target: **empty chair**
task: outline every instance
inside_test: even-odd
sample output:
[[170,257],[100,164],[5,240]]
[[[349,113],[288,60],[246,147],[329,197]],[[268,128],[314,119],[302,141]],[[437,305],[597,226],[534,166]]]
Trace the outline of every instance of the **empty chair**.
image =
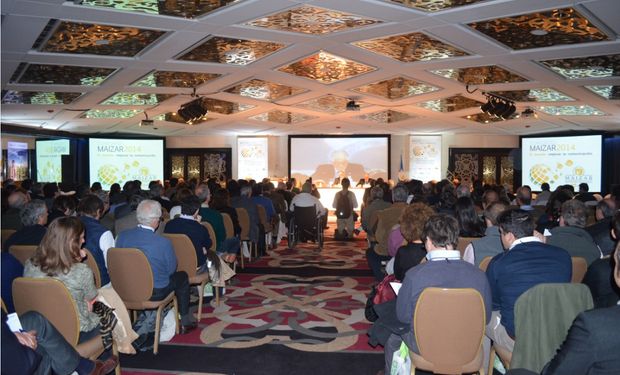
[[176,333],[179,334],[178,308],[177,299],[172,291],[163,300],[157,301],[150,301],[153,291],[153,273],[146,257],[140,250],[133,248],[110,248],[107,253],[108,265],[108,270],[113,287],[124,302],[128,310],[157,310],[154,345],[153,353],[158,354],[161,314],[164,308],[172,304],[174,309],[174,315],[177,320],[176,325]]
[[[29,311],[35,311],[43,315],[62,335],[69,344],[73,346],[80,355],[85,358],[96,359],[104,350],[101,338],[99,335],[78,345],[79,333],[79,319],[77,307],[65,285],[61,281],[51,278],[31,278],[21,277],[14,280],[12,287],[16,312],[21,315]],[[120,375],[120,366],[116,366],[116,374]],[[117,354],[115,344],[112,351]]]
[[[177,260],[177,271],[185,271],[188,276],[190,285],[198,285],[198,290],[199,302],[197,316],[197,320],[200,321],[201,317],[203,302],[203,297],[205,285],[209,282],[209,275],[207,271],[199,274],[197,272],[198,267],[197,258],[193,244],[187,235],[181,234],[171,234],[165,233],[163,236],[169,239],[172,243]],[[215,292],[216,304],[219,304],[219,288],[214,288]]]
[[435,288],[426,288],[421,294],[417,303],[413,321],[416,341],[420,354],[410,351],[412,363],[412,374],[416,373],[415,368],[436,373],[447,374],[477,373],[484,374],[482,340],[484,335],[486,315],[483,299],[479,292],[470,288],[457,289]]
[[10,247],[9,252],[24,265],[28,259],[29,259],[35,254],[37,247],[36,245],[14,245]]

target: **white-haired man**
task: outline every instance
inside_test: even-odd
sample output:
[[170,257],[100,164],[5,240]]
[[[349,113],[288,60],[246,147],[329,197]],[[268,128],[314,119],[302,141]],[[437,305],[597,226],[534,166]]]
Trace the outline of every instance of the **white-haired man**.
[[145,254],[152,269],[154,285],[151,301],[156,301],[164,299],[173,290],[178,301],[181,318],[181,334],[188,333],[197,326],[189,311],[190,292],[187,272],[181,271],[176,271],[177,261],[171,241],[154,232],[159,226],[162,213],[161,205],[153,200],[144,200],[137,206],[136,213],[138,226],[120,233],[115,245],[120,248],[137,248]]

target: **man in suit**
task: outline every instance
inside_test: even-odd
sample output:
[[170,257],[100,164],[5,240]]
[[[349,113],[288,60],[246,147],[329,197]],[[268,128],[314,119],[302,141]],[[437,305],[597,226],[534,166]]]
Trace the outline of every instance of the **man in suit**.
[[586,223],[587,209],[584,203],[576,199],[572,199],[563,203],[561,209],[561,214],[558,227],[551,229],[551,236],[547,238],[547,243],[563,248],[573,257],[583,257],[589,266],[596,260],[602,257],[600,250],[588,232],[584,229]]
[[45,234],[47,229],[46,227],[48,216],[47,206],[43,200],[35,200],[26,204],[20,212],[20,216],[23,226],[8,238],[3,245],[3,249],[9,250],[12,245],[39,245]]
[[497,219],[502,245],[506,251],[495,256],[491,261],[486,272],[492,292],[493,302],[493,309],[491,321],[486,330],[486,335],[497,345],[510,352],[514,349],[515,328],[514,323],[514,306],[518,298],[527,290],[541,283],[569,283],[572,275],[572,262],[569,254],[563,249],[543,243],[538,237],[534,236],[534,223],[529,212],[521,209],[510,209],[501,213]]
[[136,210],[138,226],[120,233],[116,242],[116,246],[122,248],[137,248],[145,254],[152,269],[154,285],[151,301],[158,301],[163,299],[173,290],[177,298],[181,317],[181,334],[188,333],[197,326],[189,310],[190,291],[187,272],[181,271],[176,271],[177,265],[177,259],[171,241],[154,232],[159,227],[162,214],[162,208],[158,202],[151,200],[142,200]]
[[332,163],[330,164],[322,164],[317,167],[314,173],[311,177],[315,183],[322,181],[326,183],[333,181],[337,178],[340,180],[346,177],[353,181],[357,181],[364,178],[366,174],[362,164],[349,163],[348,154],[343,150],[339,150],[332,153],[331,157]]
[[24,192],[20,191],[13,191],[8,197],[8,203],[9,209],[3,213],[0,221],[2,229],[13,229],[17,230],[22,228],[23,224],[20,218],[20,212],[25,206],[28,202],[28,196]]
[[613,251],[614,247],[614,243],[610,232],[612,219],[616,210],[615,201],[608,198],[597,202],[595,214],[597,223],[585,228],[585,229],[592,237],[604,256],[609,256]]
[[[541,373],[543,375],[584,374],[594,375],[613,374],[620,374],[620,334],[617,333],[620,326],[620,304],[610,307],[590,310],[580,313],[574,321],[563,344],[559,348],[554,358],[546,364]],[[620,287],[620,243],[615,247],[615,262],[614,279],[616,284]],[[517,369],[507,372],[512,375],[523,375],[534,374],[529,370]]]

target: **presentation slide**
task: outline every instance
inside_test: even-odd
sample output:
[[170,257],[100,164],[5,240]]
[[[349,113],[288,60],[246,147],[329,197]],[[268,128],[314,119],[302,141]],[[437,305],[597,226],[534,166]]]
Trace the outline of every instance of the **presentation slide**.
[[7,171],[7,178],[17,181],[21,181],[28,178],[28,144],[23,142],[8,142],[7,147],[7,160],[8,164]]
[[290,175],[302,183],[311,176],[314,183],[319,187],[331,186],[338,183],[342,178],[348,177],[354,187],[360,179],[371,178],[375,179],[380,178],[387,180],[389,168],[389,136],[333,137],[302,137],[290,136]]
[[164,151],[164,141],[160,139],[153,140],[135,139],[112,139],[90,138],[89,143],[89,161],[90,183],[100,182],[104,190],[108,190],[113,183],[118,183],[122,185],[129,180],[140,180],[144,190],[150,181],[164,179],[163,163]]
[[522,138],[522,184],[531,186],[533,190],[540,190],[540,184],[548,182],[552,191],[558,186],[570,184],[574,186],[577,192],[579,183],[587,183],[591,192],[601,192],[602,142],[601,135],[591,136],[555,137],[527,138]]
[[35,146],[37,173],[37,182],[61,182],[62,176],[62,160],[61,155],[70,155],[70,140],[66,139],[61,139],[57,140],[37,140]]
[[424,182],[441,180],[441,160],[442,140],[442,136],[411,136],[409,147],[410,154],[409,165],[409,178],[420,180]]
[[237,157],[238,163],[237,174],[239,179],[252,179],[259,181],[268,176],[268,138],[264,137],[239,137],[237,147]]

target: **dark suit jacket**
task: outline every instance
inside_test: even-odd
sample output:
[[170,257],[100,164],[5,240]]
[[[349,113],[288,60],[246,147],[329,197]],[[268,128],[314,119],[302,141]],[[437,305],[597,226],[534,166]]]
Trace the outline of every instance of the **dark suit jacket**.
[[615,245],[610,233],[611,225],[611,217],[608,217],[584,229],[591,235],[595,242],[599,247],[604,255],[610,255],[613,251]]
[[620,324],[620,305],[608,308],[591,310],[579,314],[570,328],[566,339],[553,359],[543,369],[542,374],[546,375],[557,374],[586,374],[590,375],[609,374],[620,374],[620,335],[618,331]]

